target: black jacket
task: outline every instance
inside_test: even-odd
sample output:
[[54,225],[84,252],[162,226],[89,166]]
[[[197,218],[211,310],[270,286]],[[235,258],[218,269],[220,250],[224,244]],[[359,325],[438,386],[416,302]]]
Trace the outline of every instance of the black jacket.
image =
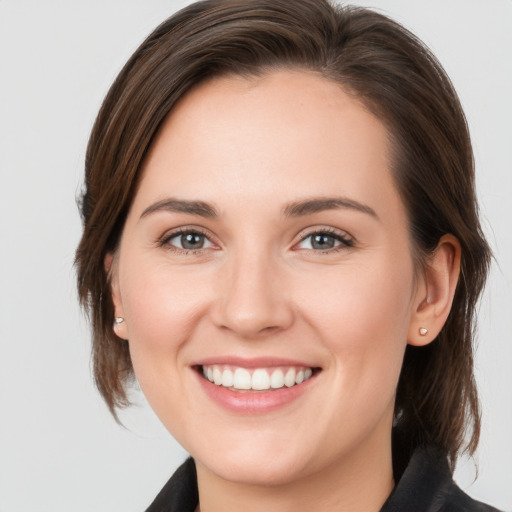
[[[440,452],[431,449],[417,448],[403,470],[394,468],[397,485],[379,512],[498,512],[497,509],[471,499],[453,482],[446,458]],[[190,457],[174,474],[161,491],[146,512],[194,512],[198,502],[198,496],[195,463]]]

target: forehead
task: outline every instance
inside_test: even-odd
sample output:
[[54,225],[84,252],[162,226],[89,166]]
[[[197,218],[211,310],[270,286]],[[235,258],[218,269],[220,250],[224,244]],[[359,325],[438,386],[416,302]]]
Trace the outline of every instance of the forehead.
[[232,76],[215,78],[198,86],[185,96],[169,115],[159,132],[144,163],[140,192],[155,199],[171,192],[186,199],[202,199],[214,202],[234,197],[248,205],[254,199],[293,201],[299,196],[332,194],[349,195],[367,202],[376,200],[387,190],[389,200],[398,200],[390,171],[388,131],[384,125],[356,99],[342,90],[341,86],[312,72],[282,70],[251,78]]

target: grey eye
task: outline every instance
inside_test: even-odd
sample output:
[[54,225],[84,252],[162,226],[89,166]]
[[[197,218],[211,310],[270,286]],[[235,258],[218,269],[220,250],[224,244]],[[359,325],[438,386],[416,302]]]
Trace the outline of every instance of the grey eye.
[[342,235],[326,232],[315,232],[303,238],[297,247],[301,249],[316,250],[328,250],[343,246],[351,247],[353,245],[352,240],[344,238]]
[[311,247],[314,249],[329,249],[334,247],[340,243],[340,242],[330,235],[324,234],[316,234],[311,236]]
[[180,249],[189,250],[197,250],[212,246],[212,244],[205,235],[198,232],[194,232],[189,232],[180,233],[168,239],[168,243]]

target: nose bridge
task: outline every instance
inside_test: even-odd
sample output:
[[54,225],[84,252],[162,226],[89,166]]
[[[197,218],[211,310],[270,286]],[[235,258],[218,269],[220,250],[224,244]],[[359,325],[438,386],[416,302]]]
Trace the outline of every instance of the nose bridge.
[[283,269],[275,254],[268,248],[261,247],[257,244],[249,243],[239,247],[227,258],[225,271],[222,277],[223,283],[219,286],[220,292],[216,306],[216,322],[219,326],[227,328],[245,338],[255,337],[263,332],[274,331],[287,328],[294,319],[291,304],[283,285]]

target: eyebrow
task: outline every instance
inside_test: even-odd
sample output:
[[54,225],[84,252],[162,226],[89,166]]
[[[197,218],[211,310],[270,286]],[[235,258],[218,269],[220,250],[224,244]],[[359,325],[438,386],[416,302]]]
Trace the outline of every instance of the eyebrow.
[[[379,218],[375,211],[370,207],[357,201],[346,198],[336,197],[322,197],[318,198],[310,198],[290,203],[285,206],[282,211],[285,217],[299,217],[313,214],[328,210],[345,209],[349,209],[361,212],[370,215],[379,221]],[[144,210],[140,217],[141,219],[155,212],[164,211],[190,214],[208,218],[218,218],[219,214],[216,208],[211,204],[203,201],[195,200],[184,200],[173,198],[167,198],[151,205]]]
[[358,211],[362,213],[367,214],[379,220],[377,213],[369,206],[351,199],[339,197],[321,197],[319,198],[312,198],[299,201],[288,204],[283,210],[284,215],[287,217],[295,217],[304,216],[328,210],[347,209]]
[[164,211],[191,214],[209,218],[215,218],[219,216],[218,212],[213,205],[203,201],[196,201],[184,200],[173,198],[167,198],[151,205],[144,210],[140,217],[141,219],[155,212]]

